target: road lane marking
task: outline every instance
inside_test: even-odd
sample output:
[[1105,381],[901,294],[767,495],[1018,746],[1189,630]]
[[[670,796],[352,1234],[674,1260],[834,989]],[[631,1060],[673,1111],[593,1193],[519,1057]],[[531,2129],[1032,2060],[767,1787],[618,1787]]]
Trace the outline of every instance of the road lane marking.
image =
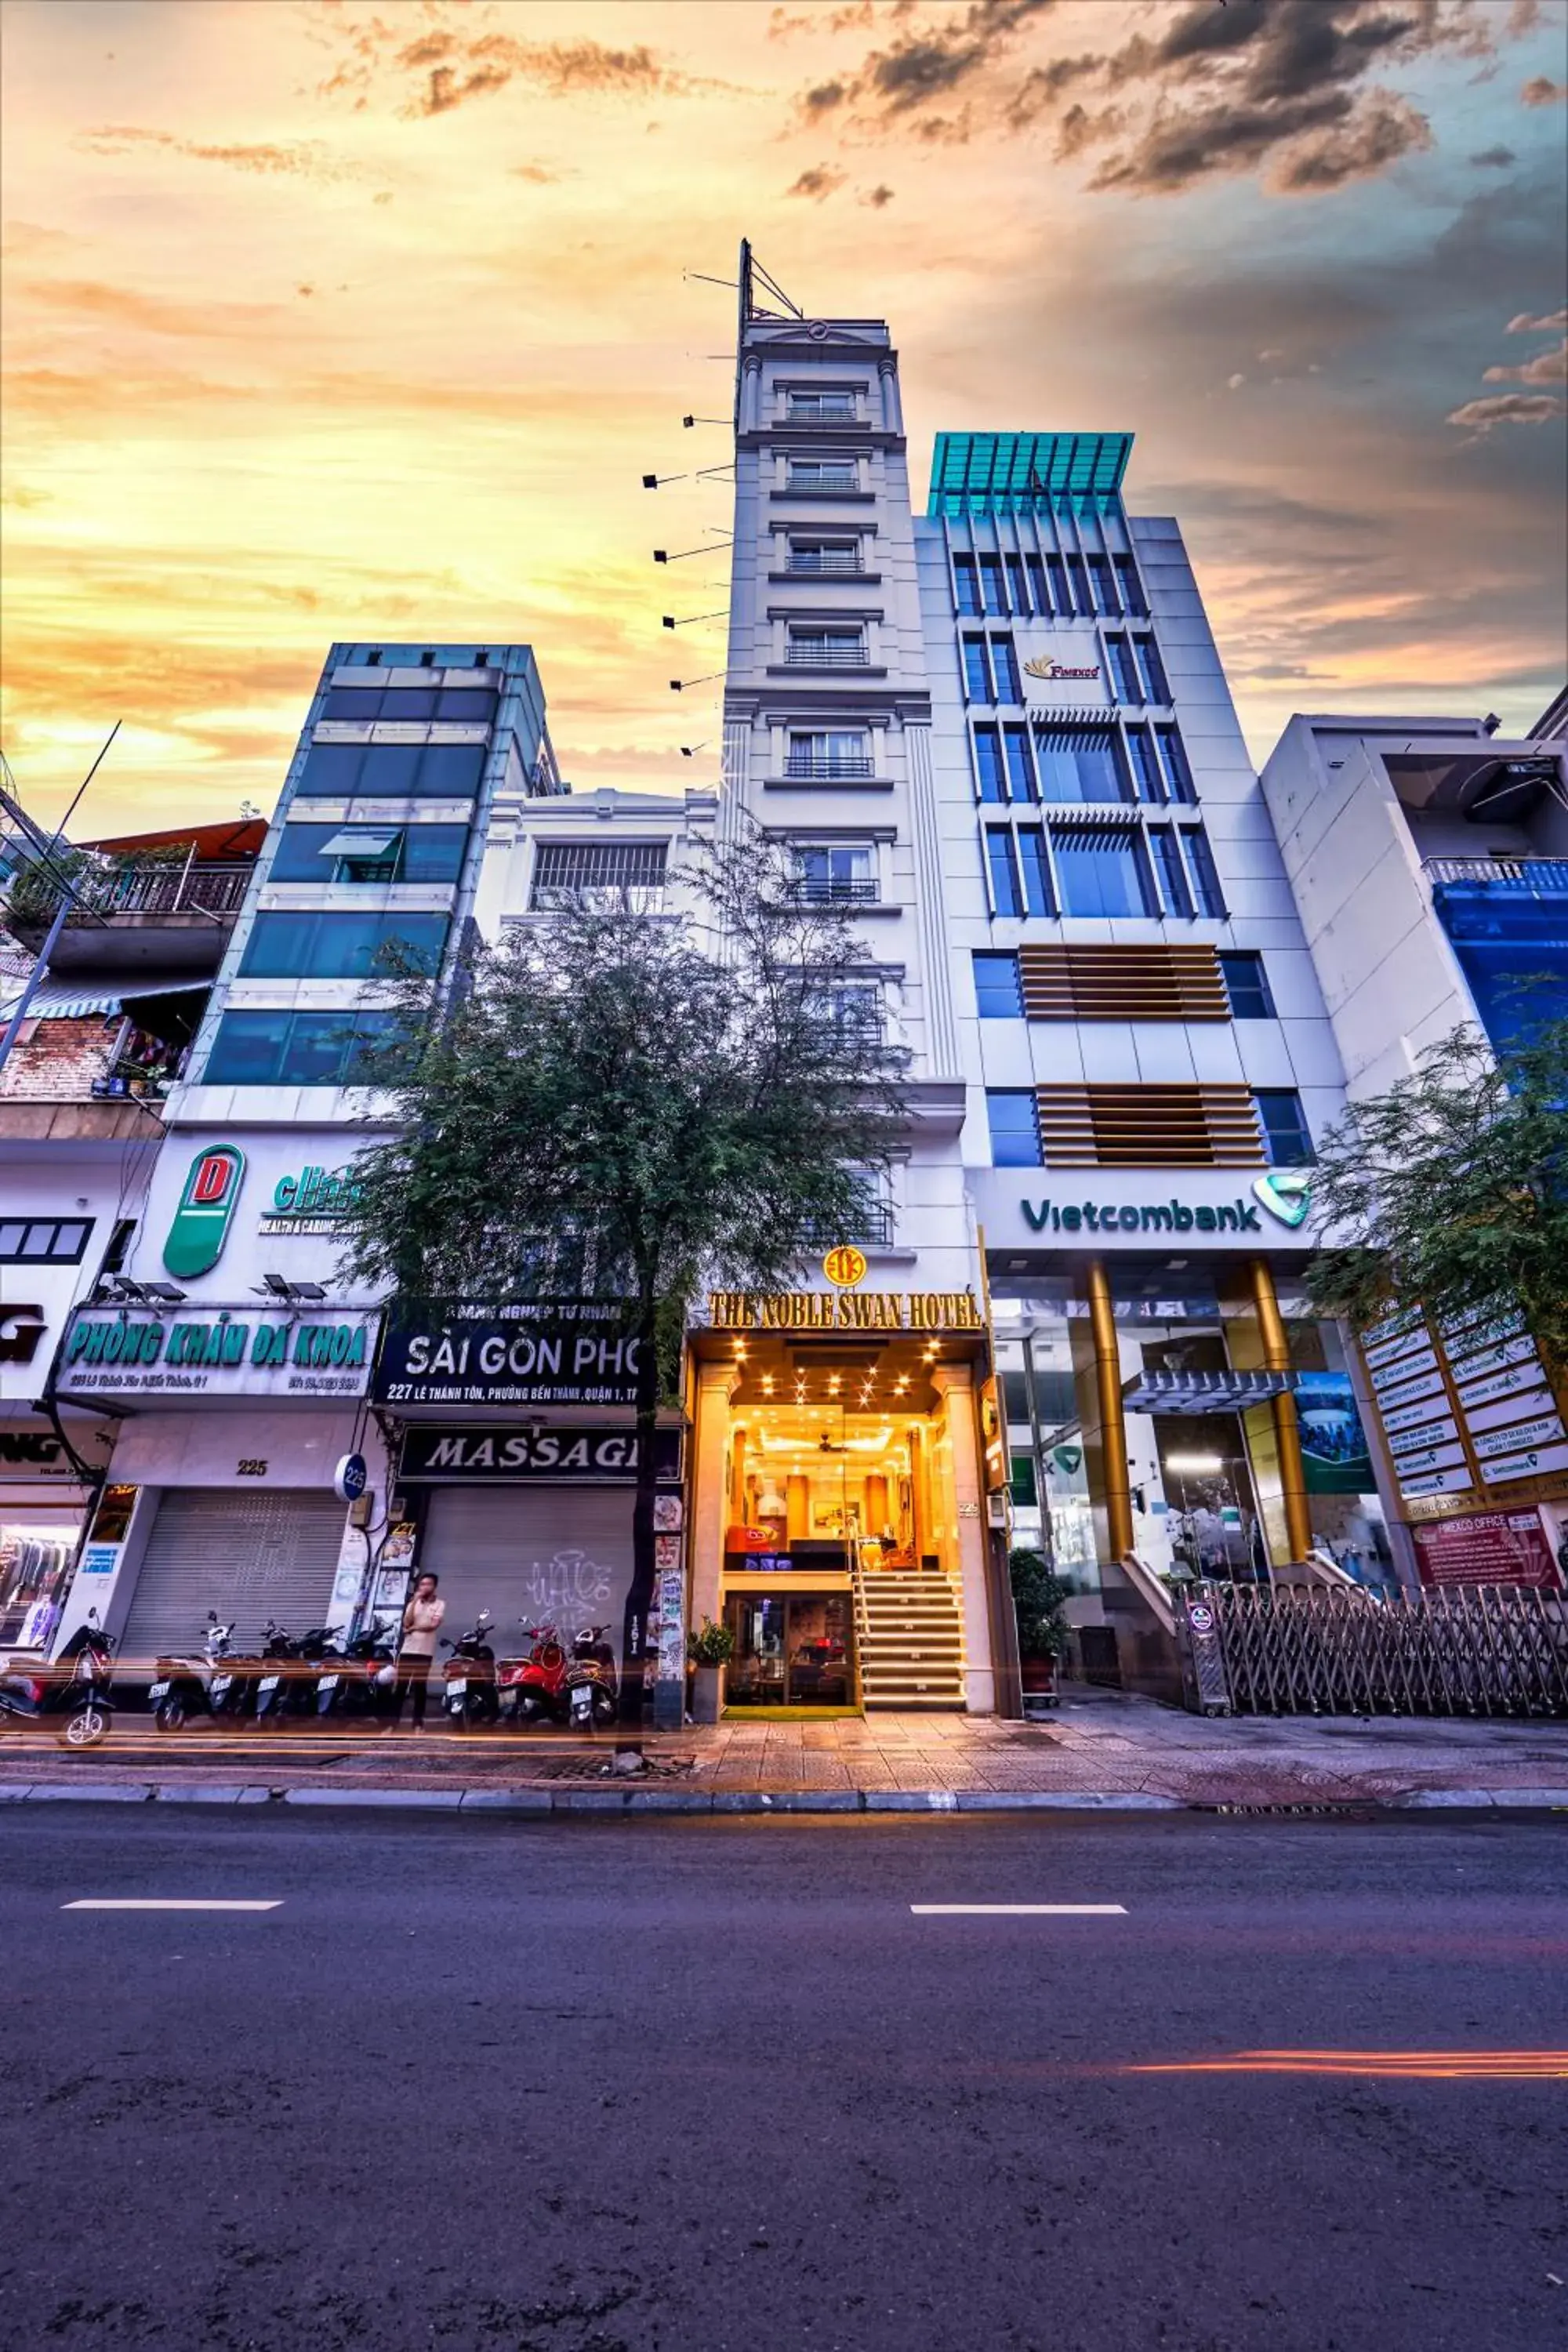
[[910,1904],[910,1908],[914,1916],[1126,1916],[1126,1906],[1117,1904]]
[[80,1898],[59,1906],[65,1911],[266,1913],[281,1906],[281,1900],[217,1900],[185,1898]]
[[1131,2064],[1118,2070],[1124,2074],[1236,2074],[1371,2077],[1384,2080],[1417,2080],[1568,2079],[1568,2052],[1558,2050],[1500,2050],[1363,2051],[1304,2049],[1248,2051],[1208,2058]]

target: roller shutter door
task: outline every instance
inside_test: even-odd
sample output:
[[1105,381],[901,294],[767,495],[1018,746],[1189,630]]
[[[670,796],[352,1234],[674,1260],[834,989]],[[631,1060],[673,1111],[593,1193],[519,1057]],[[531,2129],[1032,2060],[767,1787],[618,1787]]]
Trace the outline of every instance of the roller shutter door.
[[517,1654],[521,1621],[554,1622],[566,1641],[589,1622],[607,1624],[618,1654],[626,1591],[630,1584],[633,1497],[629,1488],[537,1488],[498,1490],[438,1489],[433,1496],[419,1565],[438,1573],[440,1597],[447,1603],[442,1635],[454,1638],[470,1628],[481,1608],[492,1612],[498,1655]]
[[210,1608],[226,1622],[235,1621],[237,1649],[254,1647],[269,1617],[295,1634],[323,1622],[330,1605],[346,1516],[345,1505],[319,1490],[235,1495],[214,1490],[175,1489],[163,1494],[148,1543],[120,1650],[126,1664],[187,1650],[200,1638]]

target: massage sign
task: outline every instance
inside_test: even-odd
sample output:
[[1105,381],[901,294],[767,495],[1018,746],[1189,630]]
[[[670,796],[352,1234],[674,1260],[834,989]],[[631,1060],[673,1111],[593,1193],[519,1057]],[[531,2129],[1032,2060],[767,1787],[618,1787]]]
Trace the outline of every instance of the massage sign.
[[58,1385],[61,1395],[246,1395],[354,1398],[365,1392],[379,1320],[377,1313],[329,1309],[323,1312],[218,1310],[192,1318],[137,1316],[121,1309],[86,1309],[77,1315],[68,1338]]

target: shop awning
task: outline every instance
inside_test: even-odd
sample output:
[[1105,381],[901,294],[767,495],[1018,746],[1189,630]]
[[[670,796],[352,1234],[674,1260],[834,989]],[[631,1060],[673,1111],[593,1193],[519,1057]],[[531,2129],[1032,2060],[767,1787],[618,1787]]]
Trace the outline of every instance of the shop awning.
[[1145,1413],[1193,1415],[1245,1410],[1295,1386],[1294,1373],[1258,1370],[1147,1371],[1122,1387],[1123,1408]]

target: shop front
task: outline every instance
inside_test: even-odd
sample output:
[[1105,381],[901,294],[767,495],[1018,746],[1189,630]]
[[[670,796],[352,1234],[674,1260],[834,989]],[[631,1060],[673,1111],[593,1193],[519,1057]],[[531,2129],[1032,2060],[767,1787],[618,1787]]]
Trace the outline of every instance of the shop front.
[[47,1651],[58,1630],[79,1544],[106,1473],[113,1443],[112,1425],[89,1417],[62,1415],[60,1426],[43,1415],[9,1412],[0,1421],[0,1647],[7,1651]]
[[725,1683],[731,1711],[940,1707],[989,1711],[994,1705],[988,1517],[977,1414],[989,1364],[984,1316],[972,1293],[876,1293],[849,1286],[778,1296],[714,1293],[704,1321],[690,1331],[697,1435],[691,1481],[693,1622],[708,1615],[727,1624],[735,1643]]

